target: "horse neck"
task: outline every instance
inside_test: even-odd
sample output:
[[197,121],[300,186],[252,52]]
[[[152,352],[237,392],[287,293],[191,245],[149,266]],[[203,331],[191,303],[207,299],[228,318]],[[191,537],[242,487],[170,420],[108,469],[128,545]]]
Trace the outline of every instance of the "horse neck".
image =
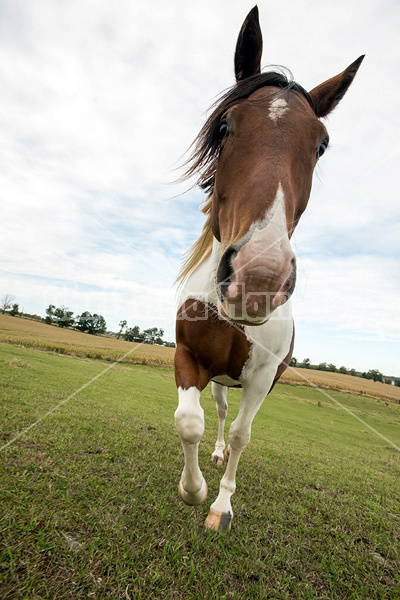
[[215,282],[216,271],[220,255],[220,243],[213,237],[213,245],[211,254],[206,258],[200,262],[183,284],[179,300],[179,307],[188,299],[193,298],[217,306],[218,301]]

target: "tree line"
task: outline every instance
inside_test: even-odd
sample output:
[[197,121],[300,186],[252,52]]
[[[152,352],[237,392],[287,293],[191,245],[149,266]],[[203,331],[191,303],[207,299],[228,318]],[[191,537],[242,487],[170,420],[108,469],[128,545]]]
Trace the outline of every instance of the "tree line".
[[120,329],[116,336],[118,340],[121,336],[127,341],[133,342],[154,344],[163,345],[169,347],[175,347],[175,342],[167,342],[163,340],[164,330],[155,327],[146,329],[142,331],[140,329],[137,325],[129,327],[126,320],[122,320],[119,324]]
[[76,316],[69,308],[64,306],[57,307],[51,303],[46,310],[46,317],[44,318],[38,315],[31,315],[20,310],[19,304],[14,302],[14,297],[6,293],[0,300],[0,309],[4,315],[6,313],[12,316],[23,316],[63,328],[73,327],[79,331],[88,333],[94,335],[107,333],[119,339],[123,337],[126,341],[142,343],[157,344],[171,347],[175,347],[175,342],[167,342],[163,340],[164,331],[160,328],[153,327],[141,331],[137,325],[129,327],[126,319],[119,322],[119,333],[107,332],[107,326],[104,317],[100,314],[85,311],[81,314]]
[[92,314],[88,311],[84,311],[81,315],[74,317],[73,312],[64,306],[57,307],[51,303],[46,310],[46,316],[44,320],[47,324],[54,324],[60,327],[73,327],[82,332],[86,332],[93,335],[105,333],[107,328],[105,318],[101,315],[96,313]]
[[354,368],[348,369],[346,367],[342,366],[338,368],[333,364],[324,362],[317,365],[311,364],[310,358],[305,358],[300,363],[294,356],[290,361],[289,366],[324,371],[345,374],[375,381],[391,384],[393,380],[396,386],[400,387],[400,378],[395,378],[385,377],[378,369],[372,369],[367,372],[357,372]]
[[[49,324],[55,324],[61,327],[75,327],[78,331],[86,332],[93,335],[106,333],[106,322],[103,316],[96,313],[92,314],[88,311],[84,311],[81,315],[73,316],[73,312],[64,306],[57,308],[52,304],[46,310],[46,315],[45,322]],[[130,328],[126,320],[122,320],[119,324],[120,329],[118,333],[108,332],[110,335],[114,335],[119,340],[121,336],[127,341],[154,344],[176,346],[172,343],[166,342],[162,339],[164,334],[163,330],[155,327],[142,330],[136,325]]]

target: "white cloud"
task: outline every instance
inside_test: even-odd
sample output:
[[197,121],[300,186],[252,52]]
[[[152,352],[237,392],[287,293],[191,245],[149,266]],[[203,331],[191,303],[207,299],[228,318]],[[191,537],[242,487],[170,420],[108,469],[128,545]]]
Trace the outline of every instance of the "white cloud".
[[338,332],[351,332],[353,338],[394,341],[400,339],[400,323],[397,294],[400,283],[400,259],[364,255],[356,256],[325,258],[319,261],[317,257],[300,260],[299,276],[294,297],[294,312],[297,320],[307,324],[327,325]]

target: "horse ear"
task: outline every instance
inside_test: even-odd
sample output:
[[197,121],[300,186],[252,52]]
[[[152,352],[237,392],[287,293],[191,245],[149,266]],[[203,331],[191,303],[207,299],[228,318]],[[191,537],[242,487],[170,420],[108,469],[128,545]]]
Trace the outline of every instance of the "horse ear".
[[256,5],[248,14],[243,24],[239,34],[236,46],[234,63],[236,80],[238,82],[261,72],[261,60],[263,41],[259,21],[258,7]]
[[336,106],[345,94],[353,80],[361,63],[366,55],[362,55],[342,72],[321,84],[310,91],[309,93],[314,104],[316,116],[320,118],[327,116]]

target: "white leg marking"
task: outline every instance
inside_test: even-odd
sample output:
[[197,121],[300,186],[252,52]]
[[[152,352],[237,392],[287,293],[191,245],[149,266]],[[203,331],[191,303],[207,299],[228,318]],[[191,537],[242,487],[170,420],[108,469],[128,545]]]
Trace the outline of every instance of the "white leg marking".
[[181,438],[185,460],[185,465],[181,477],[179,488],[179,494],[184,502],[191,505],[196,505],[201,504],[205,500],[207,493],[207,485],[201,472],[198,465],[198,448],[200,440],[204,432],[204,412],[200,404],[200,391],[194,386],[186,390],[178,387],[179,400],[178,407],[175,413],[175,426]]
[[212,461],[219,466],[223,465],[224,457],[225,442],[224,439],[224,428],[228,410],[227,397],[227,387],[216,383],[212,381],[212,393],[216,403],[216,407],[219,421],[218,434],[217,440],[215,446],[215,450],[211,457]]
[[263,371],[249,383],[247,385],[243,384],[243,390],[239,412],[237,417],[230,427],[229,438],[229,458],[227,467],[224,475],[221,480],[219,493],[215,502],[211,505],[209,514],[205,524],[209,529],[222,530],[229,528],[233,516],[233,512],[231,502],[231,497],[236,488],[236,473],[241,453],[250,441],[252,422],[270,388],[274,375],[275,371],[267,374],[264,369]]

